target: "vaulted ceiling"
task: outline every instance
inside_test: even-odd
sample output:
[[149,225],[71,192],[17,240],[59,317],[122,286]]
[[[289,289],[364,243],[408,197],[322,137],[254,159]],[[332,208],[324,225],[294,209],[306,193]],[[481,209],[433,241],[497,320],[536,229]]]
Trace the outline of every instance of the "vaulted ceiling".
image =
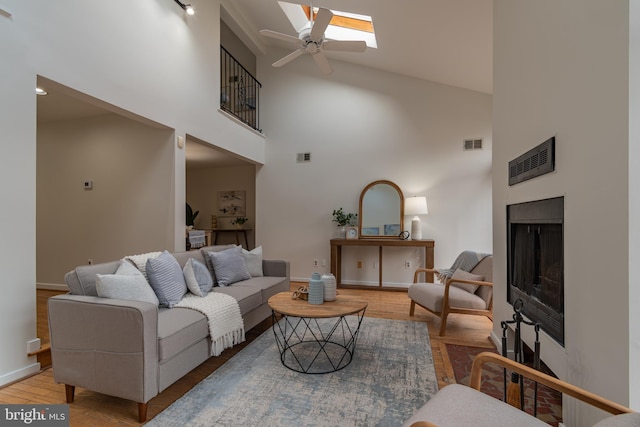
[[[329,59],[345,61],[416,78],[442,83],[485,93],[492,93],[492,26],[493,0],[320,0],[313,2],[313,7],[321,7],[365,15],[372,16],[378,46],[377,50],[369,47],[365,53],[328,53]],[[222,17],[231,16],[236,22],[227,24],[239,26],[246,35],[245,44],[263,54],[276,47],[293,50],[290,45],[261,36],[258,30],[267,29],[295,36],[296,32],[278,4],[277,0],[227,0],[222,6],[229,9],[228,15],[223,12]],[[310,4],[307,0],[288,0],[289,3]],[[307,55],[295,60],[311,60]]]

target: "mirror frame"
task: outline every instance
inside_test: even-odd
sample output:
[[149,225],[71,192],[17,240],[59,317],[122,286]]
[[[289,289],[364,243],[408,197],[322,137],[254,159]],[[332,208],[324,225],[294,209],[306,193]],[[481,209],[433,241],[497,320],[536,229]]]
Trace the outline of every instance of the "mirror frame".
[[380,235],[369,235],[365,236],[362,234],[363,202],[364,197],[368,190],[377,185],[384,184],[388,185],[395,189],[399,195],[400,211],[400,216],[399,220],[401,233],[404,229],[404,196],[402,191],[398,185],[391,181],[385,180],[377,180],[369,184],[362,190],[359,201],[358,226],[358,235],[360,239],[401,239],[398,235],[394,236]]

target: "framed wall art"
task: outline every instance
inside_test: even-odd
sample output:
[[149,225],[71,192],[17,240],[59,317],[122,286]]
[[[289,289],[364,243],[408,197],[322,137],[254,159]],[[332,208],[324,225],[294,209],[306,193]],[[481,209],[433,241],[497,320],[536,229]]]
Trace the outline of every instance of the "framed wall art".
[[218,216],[246,216],[246,191],[242,190],[233,190],[229,191],[218,191],[218,201],[217,208]]

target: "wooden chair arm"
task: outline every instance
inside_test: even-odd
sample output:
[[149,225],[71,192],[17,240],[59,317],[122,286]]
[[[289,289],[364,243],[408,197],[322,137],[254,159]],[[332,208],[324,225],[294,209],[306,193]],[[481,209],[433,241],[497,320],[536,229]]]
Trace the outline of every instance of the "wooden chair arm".
[[522,375],[548,387],[610,413],[616,415],[626,413],[633,413],[634,411],[629,408],[616,403],[568,383],[524,365],[494,353],[488,352],[482,352],[476,356],[473,362],[470,380],[470,387],[480,390],[482,370],[485,363],[493,363]]
[[437,274],[437,270],[436,269],[424,268],[417,268],[414,273],[414,276],[413,283],[418,283],[418,275],[421,273],[430,273]]
[[473,284],[483,286],[488,286],[493,287],[493,283],[492,282],[480,281],[473,280],[457,279],[453,279],[451,278],[446,281],[445,286],[447,287],[451,286],[452,283],[462,283]]
[[437,425],[426,421],[418,421],[414,423],[412,423],[410,427],[438,427]]

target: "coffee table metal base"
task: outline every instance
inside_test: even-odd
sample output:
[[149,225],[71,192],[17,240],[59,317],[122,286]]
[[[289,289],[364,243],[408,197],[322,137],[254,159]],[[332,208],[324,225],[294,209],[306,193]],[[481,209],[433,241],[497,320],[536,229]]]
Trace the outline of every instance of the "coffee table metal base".
[[335,372],[344,368],[350,364],[354,356],[358,333],[363,319],[365,309],[353,315],[330,318],[312,318],[288,316],[272,311],[273,330],[280,354],[281,361],[285,367],[297,372],[309,374],[321,374]]

